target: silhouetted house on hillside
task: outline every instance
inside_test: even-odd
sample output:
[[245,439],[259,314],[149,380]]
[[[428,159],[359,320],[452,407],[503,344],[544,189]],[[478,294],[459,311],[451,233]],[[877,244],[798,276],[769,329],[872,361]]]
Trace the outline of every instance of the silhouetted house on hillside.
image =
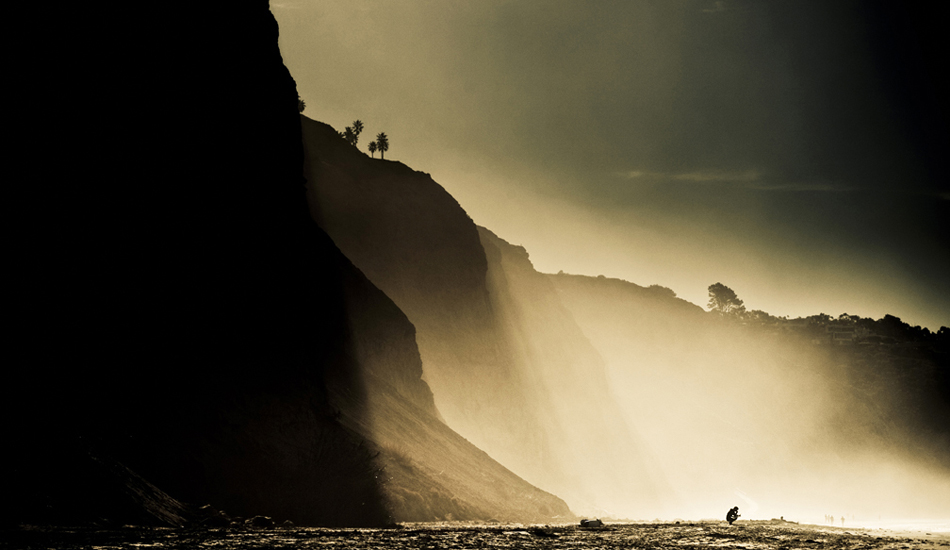
[[859,327],[853,326],[829,324],[825,326],[825,334],[812,338],[812,342],[816,344],[845,345],[852,345],[870,333],[867,330]]
[[833,326],[829,325],[826,329],[829,334],[831,344],[836,345],[849,345],[854,343],[857,336],[855,327],[851,326]]

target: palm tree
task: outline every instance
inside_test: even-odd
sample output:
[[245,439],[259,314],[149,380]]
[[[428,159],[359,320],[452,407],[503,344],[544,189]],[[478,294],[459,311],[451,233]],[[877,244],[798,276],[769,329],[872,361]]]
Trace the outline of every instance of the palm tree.
[[382,132],[377,135],[376,143],[377,141],[377,148],[381,154],[381,158],[385,159],[384,158],[384,153],[388,150],[389,146],[388,138],[384,132]]
[[354,133],[357,137],[358,139],[359,134],[363,131],[364,127],[363,123],[358,119],[353,122],[352,128]]
[[371,157],[374,157],[374,153],[377,151],[378,147],[377,142],[373,141],[374,142],[369,143],[368,148],[371,153]]
[[305,109],[306,106],[304,100],[298,95],[298,111],[302,113]]
[[358,137],[356,133],[354,133],[353,128],[347,126],[343,134],[344,139],[351,145],[356,145]]

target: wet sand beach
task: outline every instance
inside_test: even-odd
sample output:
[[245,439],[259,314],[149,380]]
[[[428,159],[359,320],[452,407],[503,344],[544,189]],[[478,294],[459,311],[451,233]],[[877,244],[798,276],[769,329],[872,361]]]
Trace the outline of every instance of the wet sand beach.
[[351,548],[356,549],[389,548],[420,549],[451,548],[459,549],[496,548],[594,549],[615,548],[661,549],[666,548],[823,549],[950,549],[950,533],[853,529],[779,522],[739,522],[730,526],[724,522],[633,523],[606,524],[603,528],[584,528],[574,525],[551,525],[440,523],[405,524],[389,529],[282,528],[260,529],[241,528],[197,529],[140,528],[128,527],[113,530],[24,527],[0,532],[0,548],[113,549],[134,549],[151,548],[178,549],[213,548],[223,550],[236,550],[270,548]]

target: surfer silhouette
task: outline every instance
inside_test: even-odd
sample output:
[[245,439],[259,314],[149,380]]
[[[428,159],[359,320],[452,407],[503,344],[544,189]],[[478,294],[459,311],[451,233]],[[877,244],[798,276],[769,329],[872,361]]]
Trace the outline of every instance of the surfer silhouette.
[[728,511],[726,516],[726,520],[730,525],[740,517],[740,515],[738,512],[738,507],[736,506]]

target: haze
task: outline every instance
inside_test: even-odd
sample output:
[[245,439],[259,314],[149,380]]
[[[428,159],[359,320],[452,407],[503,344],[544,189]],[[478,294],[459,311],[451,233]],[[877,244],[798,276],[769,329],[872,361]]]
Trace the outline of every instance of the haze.
[[285,0],[271,5],[281,27],[280,48],[312,116],[340,128],[361,117],[370,132],[387,131],[393,146],[388,156],[430,173],[455,196],[476,222],[527,248],[540,271],[609,275],[645,285],[659,283],[704,306],[707,286],[719,280],[735,289],[751,308],[789,316],[850,313],[877,318],[889,313],[934,330],[950,323],[950,249],[947,236],[948,182],[930,171],[947,140],[934,82],[912,71],[933,61],[927,55],[924,13],[890,12],[866,3],[640,2],[389,2],[366,0],[342,3]]
[[[341,129],[359,117],[370,136],[384,130],[391,140],[387,157],[428,173],[454,196],[472,219],[507,241],[525,247],[538,272],[604,275],[644,285],[659,284],[704,307],[709,284],[721,282],[735,290],[748,307],[782,317],[845,313],[877,318],[890,314],[934,330],[950,324],[950,248],[947,223],[950,188],[937,170],[939,156],[947,150],[938,90],[924,59],[928,37],[919,15],[865,3],[642,2],[486,1],[477,2],[356,0],[344,3],[283,0],[271,4],[281,29],[280,50],[308,107],[303,114]],[[635,343],[607,332],[608,307],[594,304],[589,311],[568,308],[603,359],[610,386],[643,453],[643,471],[664,498],[656,516],[718,517],[734,504],[758,518],[798,515],[813,521],[825,513],[913,517],[950,515],[946,460],[920,463],[891,440],[879,440],[863,409],[840,396],[847,380],[830,379],[823,359],[801,354],[790,364],[783,346],[724,339],[711,328],[678,340],[684,329],[644,333]],[[447,423],[495,457],[503,455],[446,412],[445,391],[426,371]],[[616,500],[602,511],[643,515],[632,495],[628,509]],[[593,504],[567,500],[580,514],[599,509]],[[532,483],[531,473],[501,462]],[[616,453],[605,440],[602,454]]]
[[[826,346],[807,346],[773,332],[705,322],[703,316],[634,298],[635,293],[617,282],[585,283],[575,277],[557,276],[561,297],[579,325],[604,358],[612,388],[631,428],[640,438],[666,484],[671,510],[685,517],[709,517],[711,504],[731,499],[752,518],[764,519],[776,517],[821,522],[823,514],[847,515],[848,521],[924,517],[934,518],[950,516],[950,471],[945,437],[925,427],[942,420],[908,421],[927,396],[917,392],[911,397],[901,389],[907,378],[887,376],[885,365],[847,351],[839,353]],[[909,363],[896,368],[910,371]]]

